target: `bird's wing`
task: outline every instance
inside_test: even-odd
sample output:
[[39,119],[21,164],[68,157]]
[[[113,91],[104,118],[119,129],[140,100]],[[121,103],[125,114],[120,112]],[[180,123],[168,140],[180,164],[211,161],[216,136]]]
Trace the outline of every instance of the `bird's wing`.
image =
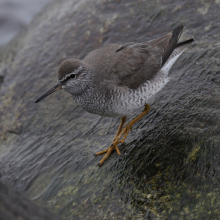
[[113,44],[107,45],[100,48],[92,52],[85,57],[83,61],[91,66],[93,72],[98,83],[104,83],[106,82],[120,86],[126,86],[132,89],[136,89],[144,82],[153,78],[160,69],[162,65],[162,61],[164,52],[169,42],[169,40],[172,34],[167,35],[162,37],[148,42],[142,43]]

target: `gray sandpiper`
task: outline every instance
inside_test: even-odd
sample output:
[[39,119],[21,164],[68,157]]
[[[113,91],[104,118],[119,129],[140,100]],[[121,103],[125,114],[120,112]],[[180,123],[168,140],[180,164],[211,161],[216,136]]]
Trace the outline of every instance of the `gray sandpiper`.
[[[106,153],[102,160],[98,163],[101,165],[111,153],[114,148],[120,155],[118,144],[124,142],[134,123],[136,122],[149,112],[150,107],[147,103],[149,99],[164,87],[169,80],[168,75],[169,70],[188,45],[195,40],[190,39],[180,43],[178,41],[183,30],[183,26],[178,26],[173,32],[159,38],[147,42],[139,43],[132,42],[124,44],[117,43],[106,45],[89,53],[83,60],[75,59],[68,59],[63,61],[60,65],[58,70],[57,83],[40,97],[36,101],[36,103],[40,101],[57,90],[63,89],[72,95],[77,104],[87,111],[91,113],[109,117],[121,117],[121,122],[112,144],[106,149],[95,154],[98,155]],[[139,115],[124,126],[126,120],[126,116],[131,115],[138,115]],[[144,106],[144,111],[140,111]]]

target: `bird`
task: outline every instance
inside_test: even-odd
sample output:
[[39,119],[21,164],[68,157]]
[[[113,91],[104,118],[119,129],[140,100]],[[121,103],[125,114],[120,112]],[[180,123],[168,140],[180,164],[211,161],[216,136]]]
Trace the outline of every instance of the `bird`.
[[[89,113],[96,114],[107,117],[121,117],[121,122],[115,136],[110,146],[106,149],[94,154],[97,155],[105,154],[98,165],[101,165],[109,156],[114,149],[120,155],[120,151],[117,144],[123,144],[133,125],[151,111],[150,110],[149,99],[161,90],[169,82],[169,70],[183,52],[195,39],[191,38],[182,42],[178,42],[183,30],[183,25],[179,25],[172,32],[160,37],[152,40],[139,43],[134,42],[124,43],[114,43],[105,45],[91,52],[81,60],[74,58],[64,60],[59,66],[57,76],[57,83],[36,100],[35,104],[54,92],[62,89],[70,94],[79,106],[80,106]],[[136,117],[125,125],[127,116],[136,116]]]

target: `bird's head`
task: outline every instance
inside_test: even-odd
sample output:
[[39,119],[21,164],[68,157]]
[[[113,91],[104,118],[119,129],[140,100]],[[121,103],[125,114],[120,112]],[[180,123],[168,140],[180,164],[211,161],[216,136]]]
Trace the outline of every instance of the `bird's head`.
[[63,89],[73,95],[77,95],[83,92],[88,85],[90,72],[89,71],[85,63],[77,59],[68,59],[63,61],[60,65],[58,70],[57,79],[58,83],[51,88],[38,98],[35,103],[36,103],[40,101],[49,95],[58,90]]

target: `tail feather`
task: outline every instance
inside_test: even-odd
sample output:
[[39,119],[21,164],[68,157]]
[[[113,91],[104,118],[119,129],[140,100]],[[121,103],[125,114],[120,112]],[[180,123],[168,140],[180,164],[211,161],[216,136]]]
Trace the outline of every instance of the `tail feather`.
[[186,47],[194,41],[193,39],[190,39],[183,42],[178,43],[178,42],[183,30],[183,25],[180,25],[174,29],[172,33],[168,34],[156,39],[154,39],[148,42],[154,47],[157,47],[162,48],[164,52],[162,56],[162,70],[168,72],[179,56],[182,54]]
[[168,73],[170,69],[176,61],[181,54],[183,53],[187,46],[193,42],[195,40],[191,39],[188,39],[190,40],[187,40],[183,42],[177,44],[175,48],[172,52],[168,59],[166,61],[162,68],[162,70]]
[[173,30],[171,38],[170,37],[169,42],[167,46],[165,51],[164,52],[162,59],[162,66],[164,65],[176,47],[178,43],[178,41],[182,33],[183,29],[183,25],[179,26]]
[[186,47],[193,42],[194,42],[194,39],[192,38],[183,42],[178,43],[175,48],[176,49],[177,48],[181,48],[179,47],[183,48],[181,47],[185,48]]

